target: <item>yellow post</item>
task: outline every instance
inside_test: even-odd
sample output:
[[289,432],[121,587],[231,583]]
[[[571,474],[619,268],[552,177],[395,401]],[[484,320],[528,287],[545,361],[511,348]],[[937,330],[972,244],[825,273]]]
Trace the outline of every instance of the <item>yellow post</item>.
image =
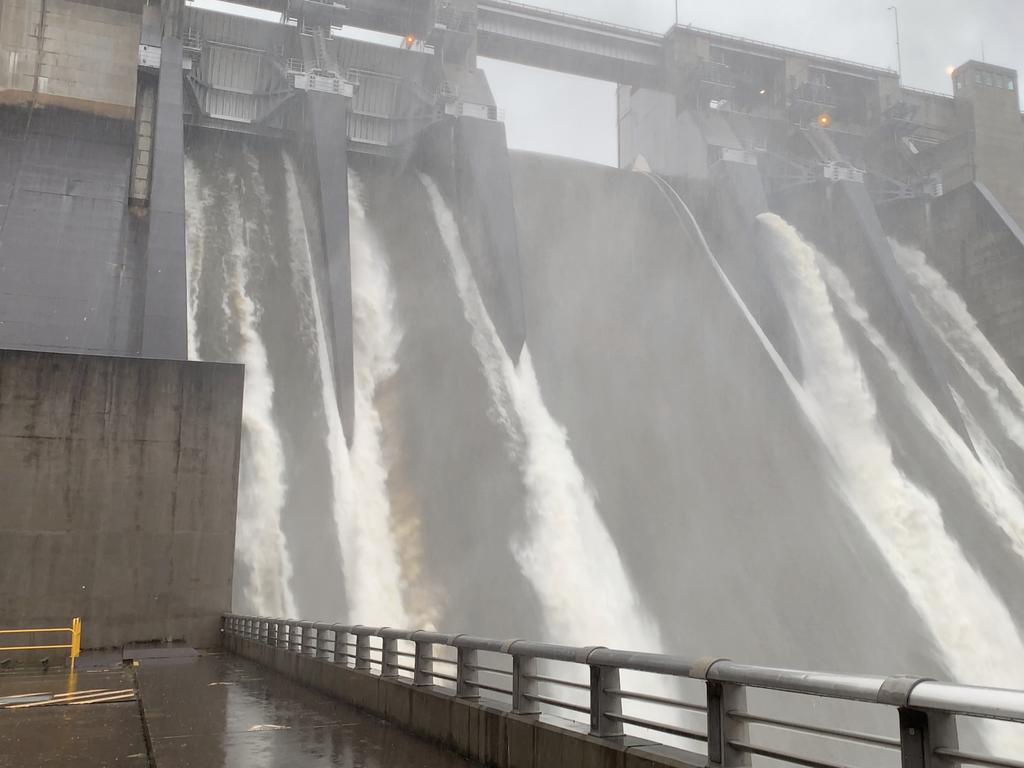
[[81,645],[81,619],[77,617],[72,620],[71,634],[70,667],[72,672],[74,672],[76,659],[79,657]]

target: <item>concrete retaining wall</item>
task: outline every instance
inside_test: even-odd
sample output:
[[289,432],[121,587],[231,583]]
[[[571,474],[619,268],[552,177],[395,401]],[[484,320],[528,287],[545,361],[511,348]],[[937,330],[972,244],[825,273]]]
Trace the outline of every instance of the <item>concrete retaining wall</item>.
[[590,768],[654,768],[659,765],[692,768],[707,765],[706,757],[662,746],[634,737],[598,738],[588,735],[589,726],[553,717],[513,715],[505,705],[485,699],[459,699],[449,690],[437,687],[418,687],[402,678],[383,678],[342,665],[231,636],[225,636],[225,647],[230,651],[265,666],[334,698],[382,717],[396,725],[442,745],[466,757],[496,768],[561,768],[565,766],[586,766]]
[[134,641],[181,639],[199,647],[219,645],[221,613],[230,606],[244,368],[233,365],[94,357],[0,350],[0,627],[66,626],[73,616],[83,617],[83,647],[111,647]]

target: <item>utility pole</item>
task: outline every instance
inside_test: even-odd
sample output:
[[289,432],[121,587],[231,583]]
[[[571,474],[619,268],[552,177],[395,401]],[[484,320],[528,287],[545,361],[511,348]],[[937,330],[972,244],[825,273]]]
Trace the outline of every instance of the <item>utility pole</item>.
[[679,27],[679,0],[675,0],[675,25]]
[[902,80],[902,69],[901,46],[900,31],[898,9],[895,5],[888,8],[894,13],[896,36],[896,45],[898,61],[898,73],[901,80]]

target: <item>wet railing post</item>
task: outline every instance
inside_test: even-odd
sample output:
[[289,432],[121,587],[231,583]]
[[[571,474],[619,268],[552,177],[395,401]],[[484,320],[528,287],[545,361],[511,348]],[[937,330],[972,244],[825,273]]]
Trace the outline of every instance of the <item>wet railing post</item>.
[[333,646],[333,662],[348,665],[348,659],[347,642],[348,632],[346,627],[337,624],[332,626]]
[[284,622],[284,649],[291,652],[294,641],[294,635],[297,628],[295,625],[294,621],[289,619]]
[[327,647],[329,626],[325,624],[315,624],[316,632],[316,658],[321,659],[329,659],[329,652]]
[[302,626],[302,638],[300,652],[303,655],[315,656],[316,652],[316,633],[315,626],[311,623],[304,623]]
[[274,619],[273,622],[274,631],[273,636],[273,647],[278,648],[285,647],[286,639],[285,635],[286,629],[281,619]]
[[712,680],[714,665],[728,660],[706,658],[698,661],[690,670],[690,678],[706,680],[707,710],[707,742],[709,767],[714,768],[736,768],[751,765],[750,755],[735,748],[732,743],[745,743],[748,739],[749,729],[745,722],[732,717],[731,712],[747,712],[745,687],[739,685]]
[[381,677],[398,677],[400,674],[399,665],[398,642],[397,638],[384,635],[382,629],[382,662]]
[[415,632],[413,636],[415,644],[414,685],[419,686],[432,686],[434,682],[433,673],[433,644],[415,639]]
[[[513,685],[512,708],[514,714],[540,714],[540,705],[536,698],[538,694],[537,671],[537,662],[535,658],[512,654],[512,681]],[[503,652],[510,653],[518,640],[514,640],[506,643],[503,648]]]
[[745,723],[730,716],[729,712],[746,712],[746,695],[744,686],[707,681],[707,724],[709,765],[713,768],[737,768],[751,765],[750,755],[731,746],[735,742],[746,742],[749,729]]
[[480,690],[477,684],[477,679],[478,652],[473,649],[458,647],[457,652],[457,697],[470,699],[480,697]]
[[369,671],[371,667],[371,653],[370,636],[365,634],[356,634],[356,650],[355,669],[362,671]]
[[590,666],[590,693],[591,733],[596,736],[605,737],[621,736],[624,732],[622,722],[609,716],[622,714],[621,696],[616,692],[620,690],[620,670],[614,667]]
[[913,677],[889,677],[880,687],[877,698],[878,703],[898,707],[900,738],[901,768],[959,768],[959,762],[935,753],[942,749],[956,751],[959,743],[956,719],[952,714],[931,710],[916,709],[909,704],[915,688],[927,680]]

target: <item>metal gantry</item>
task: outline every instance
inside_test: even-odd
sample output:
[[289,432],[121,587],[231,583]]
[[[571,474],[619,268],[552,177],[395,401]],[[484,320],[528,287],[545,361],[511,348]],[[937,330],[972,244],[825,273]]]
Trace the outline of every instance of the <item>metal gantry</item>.
[[[1002,722],[1012,729],[1024,722],[1024,691],[956,685],[923,678],[850,675],[750,666],[713,658],[700,659],[593,647],[576,647],[521,640],[503,640],[464,635],[227,614],[223,629],[229,635],[383,677],[406,678],[415,686],[442,686],[461,699],[497,698],[508,703],[513,714],[534,715],[550,709],[588,717],[593,737],[621,737],[628,726],[664,736],[665,741],[706,744],[707,765],[722,768],[749,764],[751,756],[812,768],[849,768],[853,767],[779,747],[777,739],[753,737],[780,731],[876,751],[875,765],[900,765],[904,768],[954,768],[962,765],[989,768],[1022,768],[1018,755],[993,755],[960,747],[957,718]],[[791,717],[753,711],[746,694],[753,688],[815,700],[836,700],[864,704],[892,717],[899,735],[882,735],[856,730],[843,723],[803,722]],[[644,689],[635,677],[628,685],[623,678],[632,675],[694,681],[704,686],[703,700],[694,702]],[[551,670],[558,663],[583,672],[559,677]],[[628,703],[648,705],[642,716],[626,714]],[[651,706],[680,716],[647,714]],[[694,716],[703,721],[703,728],[692,726]]]

